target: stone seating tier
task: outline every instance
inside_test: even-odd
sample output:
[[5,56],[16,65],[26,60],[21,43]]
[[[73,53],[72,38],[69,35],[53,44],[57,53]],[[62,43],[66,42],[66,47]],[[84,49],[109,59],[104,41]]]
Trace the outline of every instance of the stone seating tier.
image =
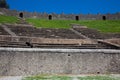
[[50,38],[56,38],[71,39],[85,39],[83,37],[76,34],[70,30],[68,29],[56,29],[42,28],[35,28],[30,26],[29,28],[29,26],[25,27],[19,26],[8,26],[11,30],[12,31],[17,35],[20,36],[24,36],[35,37]]
[[46,43],[43,43],[39,44],[41,43],[37,43],[23,42],[18,42],[4,41],[0,41],[0,47],[7,47],[20,48],[60,48],[65,49],[63,48],[70,49],[110,49],[112,48],[103,44],[80,44],[82,45],[76,44],[52,44],[48,43],[50,44]]
[[0,35],[9,35],[4,29],[0,26]]
[[103,33],[95,29],[85,28],[74,28],[74,30],[75,30],[90,38],[93,39],[109,39],[116,38],[120,38],[120,33]]
[[93,39],[103,39],[104,38],[102,34],[98,31],[93,29],[85,28],[74,28],[75,30],[90,38]]

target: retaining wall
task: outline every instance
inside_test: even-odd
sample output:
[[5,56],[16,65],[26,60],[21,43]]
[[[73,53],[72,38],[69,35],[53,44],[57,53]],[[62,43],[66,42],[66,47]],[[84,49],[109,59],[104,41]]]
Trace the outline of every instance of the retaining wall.
[[49,49],[31,48],[0,48],[0,76],[12,76],[27,75],[46,74],[89,74],[106,73],[120,73],[120,50],[99,49]]

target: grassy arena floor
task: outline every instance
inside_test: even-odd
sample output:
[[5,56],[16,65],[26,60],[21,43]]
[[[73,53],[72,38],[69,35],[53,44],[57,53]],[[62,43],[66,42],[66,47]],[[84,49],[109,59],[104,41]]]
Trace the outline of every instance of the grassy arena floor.
[[120,77],[114,77],[106,75],[102,76],[96,76],[98,75],[90,76],[80,76],[82,77],[78,76],[74,77],[76,76],[66,76],[52,75],[46,75],[48,76],[44,75],[38,75],[40,76],[37,76],[27,77],[22,80],[120,80]]
[[106,21],[100,20],[82,20],[78,21],[72,20],[51,20],[37,19],[27,19],[27,21],[37,27],[50,28],[63,28],[67,29],[71,27],[70,24],[78,24],[87,26],[87,27],[96,29],[102,32],[109,33],[109,32],[112,33],[120,33],[120,20],[104,20]]

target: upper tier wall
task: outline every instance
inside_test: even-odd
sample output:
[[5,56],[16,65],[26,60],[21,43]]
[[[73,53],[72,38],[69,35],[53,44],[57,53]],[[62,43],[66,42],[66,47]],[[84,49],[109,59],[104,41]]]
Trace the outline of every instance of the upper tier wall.
[[81,14],[75,15],[77,14],[57,14],[53,13],[49,14],[45,13],[39,13],[35,12],[33,13],[22,11],[22,12],[14,10],[2,9],[0,7],[0,14],[5,14],[6,15],[20,17],[20,13],[23,13],[23,17],[26,18],[35,18],[46,19],[53,20],[51,19],[64,20],[116,20],[120,19],[120,13],[112,14],[95,14],[97,15],[93,14],[86,14],[88,15]]

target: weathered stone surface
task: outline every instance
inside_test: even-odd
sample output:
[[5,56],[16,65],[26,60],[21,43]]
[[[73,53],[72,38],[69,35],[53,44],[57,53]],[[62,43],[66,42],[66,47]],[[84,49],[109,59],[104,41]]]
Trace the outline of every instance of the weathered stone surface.
[[17,37],[18,36],[13,37],[6,35],[7,36],[1,35],[0,36],[0,41],[11,41],[16,42],[14,41],[24,42],[28,42],[26,41],[33,43],[40,43],[38,44],[42,43],[55,44],[91,44],[96,42],[88,39],[61,39],[47,38],[33,37],[28,37],[24,36],[20,37],[21,36]]
[[120,73],[120,50],[116,50],[100,49],[49,49],[31,48],[0,48],[0,75],[3,76],[13,76],[11,75],[18,76],[24,75],[42,74],[80,74],[87,74],[92,73],[90,74],[105,73]]

